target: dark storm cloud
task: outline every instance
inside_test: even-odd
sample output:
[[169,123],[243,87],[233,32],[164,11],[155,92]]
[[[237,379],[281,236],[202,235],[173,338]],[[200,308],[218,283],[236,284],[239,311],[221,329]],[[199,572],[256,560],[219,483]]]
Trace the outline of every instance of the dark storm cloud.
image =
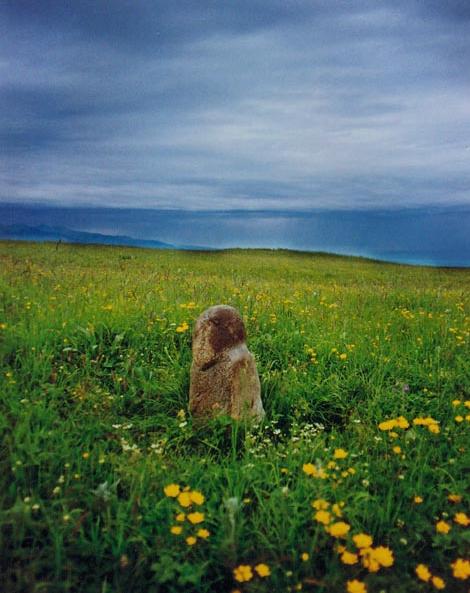
[[16,0],[2,4],[1,27],[0,199],[5,201],[196,209],[250,208],[291,209],[400,207],[433,204],[464,204],[470,202],[470,12],[467,2],[268,1],[210,2],[23,2]]

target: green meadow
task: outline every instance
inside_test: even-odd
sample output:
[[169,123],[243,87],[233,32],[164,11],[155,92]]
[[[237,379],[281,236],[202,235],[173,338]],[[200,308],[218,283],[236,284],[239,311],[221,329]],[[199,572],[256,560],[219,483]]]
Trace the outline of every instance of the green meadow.
[[[470,270],[436,269],[388,264],[353,258],[270,250],[232,250],[220,252],[179,252],[110,247],[0,242],[0,591],[9,593],[252,592],[285,591],[369,593],[466,592],[469,585],[470,386],[469,337]],[[267,418],[258,427],[220,417],[205,424],[193,419],[188,412],[191,329],[202,310],[218,303],[234,305],[245,318],[249,348],[256,358]]]

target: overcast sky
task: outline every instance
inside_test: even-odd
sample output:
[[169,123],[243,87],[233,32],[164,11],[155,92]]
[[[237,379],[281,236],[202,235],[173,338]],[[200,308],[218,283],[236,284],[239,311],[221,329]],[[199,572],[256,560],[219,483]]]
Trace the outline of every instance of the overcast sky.
[[0,201],[34,203],[192,209],[361,209],[470,204],[470,2],[466,0],[370,0],[281,0],[219,0],[215,1],[97,0],[4,0],[0,6],[0,145]]

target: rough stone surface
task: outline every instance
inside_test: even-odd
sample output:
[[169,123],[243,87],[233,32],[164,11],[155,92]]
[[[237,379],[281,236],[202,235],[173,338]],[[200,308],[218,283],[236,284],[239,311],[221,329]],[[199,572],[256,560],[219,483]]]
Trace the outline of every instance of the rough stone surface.
[[192,414],[196,416],[209,417],[226,414],[235,419],[246,418],[260,419],[264,416],[259,379],[254,359],[245,344],[246,335],[243,320],[235,308],[225,305],[218,305],[209,308],[201,314],[196,323],[193,334],[192,353],[193,357],[191,369],[190,396],[189,406]]

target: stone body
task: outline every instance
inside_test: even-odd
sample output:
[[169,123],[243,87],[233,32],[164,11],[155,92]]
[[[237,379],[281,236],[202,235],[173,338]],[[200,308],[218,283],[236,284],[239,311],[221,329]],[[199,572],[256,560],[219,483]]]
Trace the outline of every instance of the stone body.
[[189,408],[193,415],[203,417],[212,417],[222,414],[230,415],[233,419],[248,418],[262,419],[265,413],[262,405],[260,384],[255,362],[245,343],[246,335],[243,320],[235,308],[225,305],[216,305],[204,311],[197,320],[193,334],[192,352],[193,358],[191,367]]

